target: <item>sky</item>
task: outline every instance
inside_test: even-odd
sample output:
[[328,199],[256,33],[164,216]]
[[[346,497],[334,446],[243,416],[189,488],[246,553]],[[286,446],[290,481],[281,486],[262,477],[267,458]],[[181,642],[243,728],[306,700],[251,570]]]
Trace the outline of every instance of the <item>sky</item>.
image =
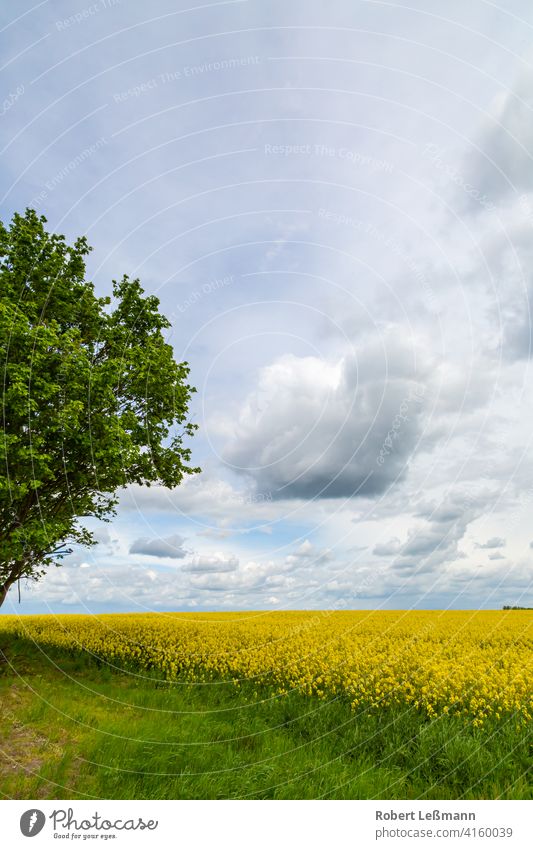
[[72,239],[84,233],[93,247],[86,273],[102,295],[124,274],[138,277],[173,324],[167,335],[178,361],[188,361],[195,388],[190,414],[200,428],[191,442],[193,462],[203,470],[174,490],[134,486],[122,492],[117,514],[110,523],[88,522],[99,542],[91,549],[78,548],[39,583],[11,590],[2,613],[64,613],[163,610],[485,608],[532,604],[533,500],[531,329],[533,286],[533,7],[528,0],[400,0],[174,2],[129,0],[21,0],[0,7],[1,82],[1,220],[29,206],[46,216],[49,228]]

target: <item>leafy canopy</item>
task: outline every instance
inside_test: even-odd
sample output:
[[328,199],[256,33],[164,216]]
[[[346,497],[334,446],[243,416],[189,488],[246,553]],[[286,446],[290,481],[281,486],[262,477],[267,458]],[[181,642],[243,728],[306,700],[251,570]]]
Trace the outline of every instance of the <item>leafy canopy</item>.
[[95,297],[93,284],[85,280],[85,258],[90,250],[83,236],[70,247],[63,236],[46,232],[46,219],[29,210],[23,216],[15,214],[9,228],[0,223],[0,328],[2,415],[0,486],[0,605],[10,585],[21,577],[39,578],[47,565],[56,561],[66,543],[94,544],[93,535],[78,522],[81,517],[109,518],[118,502],[117,490],[132,483],[176,487],[186,475],[200,471],[190,466],[190,451],[182,441],[197,428],[188,419],[188,407],[193,389],[188,383],[188,363],[177,363],[163,333],[171,324],[159,311],[158,298],[145,296],[138,280],[124,276],[120,282],[113,281],[114,300]]

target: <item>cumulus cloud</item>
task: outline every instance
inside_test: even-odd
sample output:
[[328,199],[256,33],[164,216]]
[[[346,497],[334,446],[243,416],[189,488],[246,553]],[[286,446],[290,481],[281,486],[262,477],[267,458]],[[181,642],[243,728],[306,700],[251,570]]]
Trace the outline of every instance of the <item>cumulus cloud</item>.
[[191,584],[195,589],[208,590],[220,593],[251,591],[256,591],[266,588],[269,592],[276,588],[287,588],[295,579],[282,574],[282,570],[279,564],[274,561],[263,563],[249,561],[227,573],[220,572],[214,573],[195,574],[191,576]]
[[335,363],[312,357],[283,356],[260,371],[257,388],[244,401],[236,420],[233,438],[226,447],[224,458],[234,469],[251,477],[259,491],[268,492],[274,500],[292,498],[332,498],[381,494],[394,480],[403,476],[420,432],[422,404],[418,394],[421,378],[427,379],[428,366],[402,338],[391,334],[385,339],[371,340]]
[[312,555],[314,550],[313,546],[309,540],[305,540],[296,550],[293,556],[297,558],[308,557]]
[[235,571],[238,567],[240,561],[234,556],[221,553],[215,553],[211,554],[198,554],[189,562],[183,565],[183,571],[194,573],[222,573]]
[[399,555],[393,562],[393,568],[400,570],[430,572],[444,565],[467,558],[459,548],[459,543],[463,538],[469,524],[481,514],[482,508],[481,503],[473,503],[463,496],[457,495],[450,497],[434,508],[426,508],[420,512],[430,517],[424,525],[409,529],[406,542],[402,544]]
[[484,543],[475,543],[475,548],[480,549],[493,549],[502,548],[506,546],[506,540],[503,538],[494,536],[490,538]]
[[50,605],[60,604],[68,606],[88,605],[89,610],[92,605],[112,604],[128,609],[150,609],[160,603],[179,603],[180,595],[173,581],[150,570],[134,564],[121,562],[108,567],[100,567],[93,563],[89,569],[80,568],[74,564],[49,571],[44,581],[26,586],[23,601],[41,600]]
[[181,559],[187,556],[187,552],[183,547],[184,540],[180,535],[176,534],[165,538],[157,538],[153,539],[139,538],[132,543],[129,549],[130,554],[139,554],[159,558]]
[[297,549],[285,558],[285,563],[290,566],[299,566],[312,564],[316,566],[324,564],[328,562],[332,559],[332,552],[328,549],[319,549],[306,539]]

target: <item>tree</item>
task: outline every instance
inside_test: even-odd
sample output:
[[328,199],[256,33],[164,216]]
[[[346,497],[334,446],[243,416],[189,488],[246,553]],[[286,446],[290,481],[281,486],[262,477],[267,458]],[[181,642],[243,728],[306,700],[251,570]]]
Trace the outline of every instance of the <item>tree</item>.
[[190,449],[184,446],[184,438],[192,435],[197,426],[188,421],[188,407],[194,388],[188,385],[189,364],[175,362],[172,349],[162,334],[171,324],[159,311],[159,299],[145,295],[138,280],[124,276],[120,282],[113,281],[114,305],[110,297],[95,297],[93,284],[85,280],[85,256],[91,251],[84,236],[69,247],[63,236],[46,232],[46,219],[27,209],[24,215],[15,214],[9,228],[0,223],[0,364],[3,428],[0,438],[0,606],[11,586],[22,578],[38,579],[67,552],[69,543],[94,545],[94,535],[79,522],[84,516],[107,520],[115,513],[119,489],[132,483],[176,487],[185,476],[201,470],[190,467]]

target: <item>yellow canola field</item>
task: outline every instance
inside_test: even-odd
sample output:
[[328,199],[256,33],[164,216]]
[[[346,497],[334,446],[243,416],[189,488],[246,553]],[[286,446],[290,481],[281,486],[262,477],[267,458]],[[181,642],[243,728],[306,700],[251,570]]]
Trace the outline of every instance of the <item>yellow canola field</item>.
[[347,697],[355,710],[376,710],[392,706],[413,706],[431,717],[445,713],[461,714],[480,726],[487,718],[508,719],[513,715],[525,723],[533,715],[533,613],[529,611],[311,611],[178,614],[174,613],[0,617],[0,635],[7,631],[31,639],[43,647],[89,652],[110,666],[192,682],[227,681],[238,686],[250,681],[255,685],[268,685],[280,693],[297,690],[320,698]]

